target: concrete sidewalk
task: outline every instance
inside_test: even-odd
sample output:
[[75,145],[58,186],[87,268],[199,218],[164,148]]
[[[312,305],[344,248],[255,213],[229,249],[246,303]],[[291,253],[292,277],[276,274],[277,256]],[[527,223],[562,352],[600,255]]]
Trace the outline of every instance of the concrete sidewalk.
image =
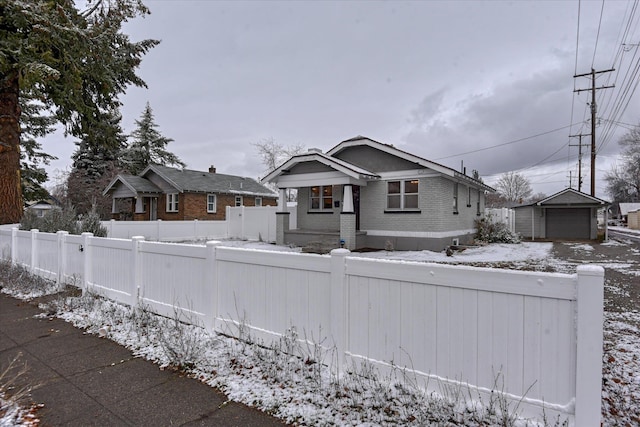
[[133,356],[130,351],[109,340],[86,334],[60,319],[37,319],[33,316],[41,312],[35,305],[0,294],[0,373],[16,355],[21,354],[19,366],[28,366],[27,374],[20,379],[20,383],[38,387],[31,393],[33,401],[45,405],[36,413],[44,426],[252,426],[283,426],[282,422],[264,413],[235,402],[223,403],[228,400],[223,393],[195,380],[168,370],[163,371],[152,363]]

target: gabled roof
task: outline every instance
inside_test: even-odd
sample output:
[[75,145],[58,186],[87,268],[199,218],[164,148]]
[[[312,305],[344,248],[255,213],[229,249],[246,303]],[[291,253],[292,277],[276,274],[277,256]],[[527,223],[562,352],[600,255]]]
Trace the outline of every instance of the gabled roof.
[[103,192],[103,195],[106,195],[118,182],[127,187],[132,192],[135,194],[142,193],[161,194],[162,190],[150,181],[142,177],[129,174],[119,174],[113,179]]
[[451,178],[456,181],[463,182],[473,185],[487,191],[494,192],[496,190],[480,181],[442,165],[398,149],[391,145],[382,143],[360,135],[343,141],[331,149],[325,154],[318,152],[312,152],[302,155],[294,156],[264,177],[261,182],[267,182],[286,172],[296,164],[315,160],[357,179],[376,179],[380,177],[375,171],[368,171],[346,161],[337,158],[336,155],[345,149],[351,147],[365,145],[376,149],[386,153],[435,171]]
[[252,195],[270,197],[276,197],[275,193],[252,178],[238,176],[184,169],[180,169],[158,165],[149,165],[139,176],[144,180],[149,174],[154,173],[164,180],[178,191],[183,192],[220,193],[246,195]]
[[285,173],[296,164],[307,162],[316,161],[343,173],[356,179],[370,179],[379,178],[379,175],[337,158],[332,157],[320,152],[310,152],[305,154],[296,155],[292,157],[262,179],[263,182],[268,181],[283,173]]
[[572,188],[567,188],[534,203],[539,206],[548,203],[554,199],[559,197],[568,193],[572,193],[580,197],[584,198],[587,203],[589,202],[597,204],[605,205],[609,205],[610,203],[606,201],[576,190]]
[[581,206],[590,205],[599,205],[606,206],[611,204],[609,202],[571,188],[567,188],[552,195],[531,203],[514,206],[514,208],[518,208],[532,206],[538,206],[553,205],[553,200],[568,194],[575,196],[581,201],[563,202],[558,205],[583,205]]

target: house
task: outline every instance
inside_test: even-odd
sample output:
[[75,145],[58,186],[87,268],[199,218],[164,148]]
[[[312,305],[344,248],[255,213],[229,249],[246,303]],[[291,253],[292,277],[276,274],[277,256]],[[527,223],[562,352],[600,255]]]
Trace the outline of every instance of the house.
[[640,210],[640,203],[627,203],[621,202],[619,204],[620,218],[623,223],[627,223],[628,225],[628,216],[630,212],[634,212],[635,211]]
[[485,193],[496,191],[471,176],[363,136],[359,136],[343,141],[326,153],[316,149],[292,157],[261,180],[275,184],[279,189],[281,201],[285,199],[286,189],[298,189],[297,229],[290,229],[287,212],[283,210],[277,214],[277,243],[304,245],[310,242],[322,242],[337,248],[339,244],[347,249],[366,248],[392,248],[402,250],[440,250],[454,243],[470,243],[475,232],[474,221],[484,213]]
[[604,224],[606,230],[608,202],[573,189],[568,188],[534,203],[514,207],[516,219],[516,230],[523,238],[552,240],[557,239],[578,239],[593,240],[597,238],[597,216],[598,210],[604,208],[605,213]]
[[43,199],[35,201],[29,201],[25,203],[25,210],[29,210],[34,212],[38,217],[42,217],[46,214],[52,209],[60,205],[58,201],[54,197],[50,197],[47,199]]
[[[113,200],[112,213],[114,219],[128,219],[130,214],[132,220],[226,220],[226,206],[275,206],[277,202],[277,195],[254,179],[217,173],[213,165],[208,172],[175,168],[152,164],[138,175],[120,174],[111,181],[104,191],[104,195],[110,194]],[[123,201],[126,208],[121,211],[119,201]]]

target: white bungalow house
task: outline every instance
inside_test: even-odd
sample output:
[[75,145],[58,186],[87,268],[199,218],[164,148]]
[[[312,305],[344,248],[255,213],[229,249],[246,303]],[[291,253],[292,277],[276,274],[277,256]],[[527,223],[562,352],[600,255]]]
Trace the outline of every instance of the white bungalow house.
[[263,178],[262,182],[274,183],[281,193],[279,206],[283,207],[287,189],[298,189],[297,229],[289,229],[288,213],[282,208],[277,221],[277,243],[304,245],[313,240],[351,249],[364,248],[393,248],[399,250],[441,250],[449,245],[470,243],[475,232],[474,221],[484,214],[485,193],[494,189],[463,173],[363,136],[358,136],[341,142],[326,153],[313,148],[307,153],[294,156]]

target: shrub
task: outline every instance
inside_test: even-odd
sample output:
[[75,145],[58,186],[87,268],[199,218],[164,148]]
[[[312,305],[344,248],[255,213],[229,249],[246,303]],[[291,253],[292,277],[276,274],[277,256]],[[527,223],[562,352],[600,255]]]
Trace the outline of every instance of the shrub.
[[520,236],[516,233],[511,232],[507,227],[505,223],[499,222],[493,222],[490,215],[489,216],[478,219],[475,222],[477,232],[475,237],[476,241],[487,243],[520,243]]
[[20,229],[25,230],[37,229],[42,232],[55,233],[58,231],[66,231],[72,234],[80,234],[84,232],[90,232],[99,237],[107,237],[107,229],[101,223],[100,217],[94,206],[89,213],[85,215],[78,221],[76,212],[72,205],[68,205],[63,208],[55,207],[41,217],[39,217],[31,210],[27,210],[23,216],[20,225]]
[[107,237],[107,229],[101,224],[101,220],[100,216],[97,211],[95,205],[92,205],[91,210],[85,215],[81,219],[79,233],[87,232],[91,232],[94,236],[101,237]]

